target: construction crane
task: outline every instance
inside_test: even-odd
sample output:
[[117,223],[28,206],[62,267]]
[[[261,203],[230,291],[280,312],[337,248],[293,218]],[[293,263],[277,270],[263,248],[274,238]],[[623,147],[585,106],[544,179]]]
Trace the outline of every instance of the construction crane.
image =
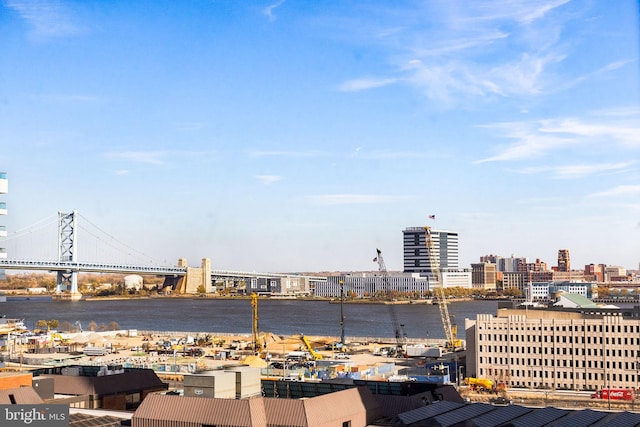
[[320,353],[316,352],[307,338],[304,334],[301,334],[300,337],[303,342],[314,360],[321,360],[323,357]]
[[388,273],[383,259],[381,250],[376,248],[377,256],[373,261],[378,263],[380,273],[382,274],[386,294],[388,301],[389,311],[393,326],[396,343],[396,357],[403,357],[405,353],[406,334],[404,331],[404,325],[399,323],[393,302],[391,300],[391,287],[389,281]]
[[260,354],[263,348],[259,335],[258,322],[258,296],[255,292],[251,294],[251,304],[253,312],[252,319],[253,341],[254,350],[256,354]]
[[457,339],[457,326],[452,326],[448,309],[448,305],[440,273],[439,258],[435,251],[431,233],[431,227],[424,225],[425,233],[425,239],[427,254],[427,258],[429,262],[431,275],[434,281],[434,289],[440,311],[441,319],[444,329],[446,341],[446,347],[453,351],[461,347],[461,340]]

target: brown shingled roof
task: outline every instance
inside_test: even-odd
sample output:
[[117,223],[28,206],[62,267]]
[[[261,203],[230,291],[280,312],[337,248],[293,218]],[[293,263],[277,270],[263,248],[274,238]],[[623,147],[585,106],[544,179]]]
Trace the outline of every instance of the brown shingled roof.
[[[33,387],[21,387],[17,388],[0,390],[0,404],[41,404],[45,402],[43,400]],[[13,397],[14,401],[11,400],[11,394]]]

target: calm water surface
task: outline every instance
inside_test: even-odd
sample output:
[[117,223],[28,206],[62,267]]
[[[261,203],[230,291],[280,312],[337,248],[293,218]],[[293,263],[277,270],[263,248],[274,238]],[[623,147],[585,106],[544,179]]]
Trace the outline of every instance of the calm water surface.
[[[228,300],[202,299],[181,299],[151,299],[60,302],[56,301],[12,300],[0,304],[0,313],[9,318],[21,318],[29,328],[35,328],[36,321],[55,319],[73,324],[78,320],[86,330],[90,322],[107,325],[116,321],[121,329],[127,329],[251,334],[252,330],[252,307],[249,299]],[[258,308],[259,329],[282,335],[298,334],[340,336],[340,304],[331,304],[324,301],[260,300]],[[389,305],[369,304],[344,304],[345,336],[394,337]],[[394,305],[399,323],[403,324],[409,338],[445,338],[438,306],[426,304]],[[465,318],[474,318],[479,313],[496,314],[497,301],[470,301],[450,303],[449,310],[454,317],[453,322],[458,324],[459,336],[463,334]]]

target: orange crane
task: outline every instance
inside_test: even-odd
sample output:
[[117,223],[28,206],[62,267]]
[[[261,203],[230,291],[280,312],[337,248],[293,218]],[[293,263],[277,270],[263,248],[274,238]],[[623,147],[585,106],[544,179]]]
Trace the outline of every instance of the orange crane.
[[378,263],[379,267],[384,282],[386,295],[388,300],[389,311],[394,331],[396,343],[396,357],[403,357],[405,354],[406,334],[404,331],[404,325],[399,323],[393,302],[391,299],[391,292],[388,274],[380,249],[377,249],[377,257],[373,260]]
[[425,240],[427,252],[427,258],[429,262],[431,275],[434,281],[434,289],[440,311],[441,319],[444,329],[446,341],[446,347],[454,351],[462,347],[462,341],[456,338],[457,326],[452,326],[448,309],[448,305],[440,272],[439,257],[434,248],[431,232],[431,227],[424,225],[425,233]]

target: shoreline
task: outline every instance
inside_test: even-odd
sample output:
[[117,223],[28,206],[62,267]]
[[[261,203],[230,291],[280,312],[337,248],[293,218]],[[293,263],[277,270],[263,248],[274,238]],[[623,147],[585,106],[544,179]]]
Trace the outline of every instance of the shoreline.
[[[114,301],[137,300],[150,300],[154,299],[167,300],[175,299],[212,300],[250,300],[252,295],[221,295],[199,294],[173,294],[169,295],[153,294],[147,295],[117,295],[105,296],[83,295],[78,299],[72,301]],[[321,301],[325,301],[331,304],[373,304],[386,305],[425,304],[435,304],[438,302],[432,298],[399,300],[391,300],[360,298],[355,299],[351,298],[342,300],[335,297],[321,297],[307,296],[303,297],[295,296],[259,296],[259,300],[280,301],[298,301],[302,302],[311,301],[316,302]],[[11,294],[4,293],[3,297],[8,301],[12,300],[57,301],[70,301],[71,299],[62,297],[58,294],[32,294],[13,291]],[[449,298],[448,303],[471,301],[477,300],[472,297],[461,297],[459,298]]]

